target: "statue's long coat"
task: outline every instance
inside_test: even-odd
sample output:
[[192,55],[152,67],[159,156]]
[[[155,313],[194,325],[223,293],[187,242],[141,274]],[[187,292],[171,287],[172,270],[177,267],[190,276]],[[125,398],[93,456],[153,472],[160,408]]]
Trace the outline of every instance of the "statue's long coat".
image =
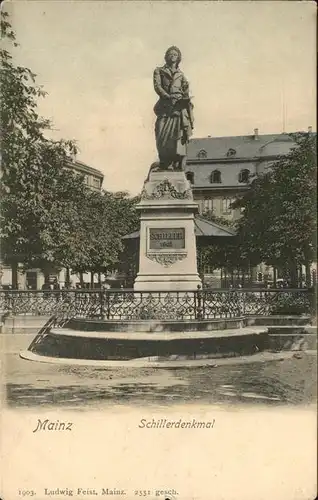
[[155,91],[159,95],[159,99],[154,108],[157,118],[155,127],[156,141],[160,160],[165,163],[169,163],[176,160],[177,156],[185,156],[186,152],[185,148],[191,134],[193,126],[192,104],[188,101],[189,95],[189,85],[182,71],[178,69],[174,72],[166,65],[155,69],[153,78]]

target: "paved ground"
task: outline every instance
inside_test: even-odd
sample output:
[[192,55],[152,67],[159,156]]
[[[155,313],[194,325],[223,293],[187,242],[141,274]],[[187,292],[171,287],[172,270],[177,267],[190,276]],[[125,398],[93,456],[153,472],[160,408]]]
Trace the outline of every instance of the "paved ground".
[[124,404],[139,405],[164,406],[185,403],[218,404],[222,405],[245,404],[287,405],[310,404],[316,402],[316,387],[317,373],[315,352],[302,352],[298,357],[294,357],[294,353],[277,354],[270,356],[259,355],[238,360],[217,360],[209,366],[193,366],[164,368],[138,367],[119,367],[113,368],[57,365],[27,361],[19,358],[19,352],[27,347],[34,336],[25,335],[0,335],[2,350],[5,354],[4,365],[8,405],[14,407],[62,407],[66,409],[95,409]]

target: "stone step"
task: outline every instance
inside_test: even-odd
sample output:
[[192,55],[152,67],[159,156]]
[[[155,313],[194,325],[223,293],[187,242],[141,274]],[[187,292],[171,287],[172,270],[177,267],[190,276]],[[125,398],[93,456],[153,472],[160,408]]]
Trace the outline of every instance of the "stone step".
[[1,328],[1,333],[8,334],[32,334],[36,335],[49,319],[49,316],[43,316],[21,315],[17,315],[15,316],[11,316],[5,317],[2,323]]
[[300,325],[298,326],[310,325],[312,320],[309,315],[300,316],[294,315],[286,316],[288,315],[273,315],[269,316],[249,316],[245,317],[244,322],[246,326],[251,326],[255,325],[264,326],[293,326]]
[[306,333],[310,334],[317,335],[317,326],[312,325],[308,325],[304,328],[306,332]]
[[21,325],[25,325],[32,324],[36,325],[40,324],[41,325],[45,323],[50,317],[51,316],[43,315],[45,316],[31,315],[24,314],[22,315],[8,316],[4,317],[3,321],[4,325],[8,326]]
[[301,350],[317,350],[317,333],[316,328],[309,325],[304,327],[294,326],[286,326],[272,327],[268,328],[268,332],[269,346],[272,351],[290,350],[294,351]]
[[267,329],[269,334],[277,334],[279,333],[283,335],[286,334],[293,334],[310,333],[306,330],[312,326],[310,325],[277,325],[275,326],[268,326]]
[[37,335],[41,327],[37,326],[19,327],[14,326],[16,327],[11,328],[6,327],[2,327],[1,332],[2,334],[9,335],[17,335],[21,334],[25,335],[29,334],[33,335]]

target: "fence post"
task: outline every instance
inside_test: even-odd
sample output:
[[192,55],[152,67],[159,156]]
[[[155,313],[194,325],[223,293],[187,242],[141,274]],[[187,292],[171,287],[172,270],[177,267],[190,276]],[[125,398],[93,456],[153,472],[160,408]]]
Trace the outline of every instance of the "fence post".
[[195,293],[197,296],[197,314],[196,316],[198,320],[201,320],[202,318],[202,301],[201,290],[201,286],[199,285],[197,285],[197,291],[195,291]]
[[110,319],[110,294],[109,290],[107,290],[105,291],[106,307],[106,319]]
[[245,299],[246,293],[242,290],[241,289],[240,296],[241,294],[240,307],[240,314],[241,316],[245,316]]
[[316,319],[317,312],[316,303],[316,294],[317,290],[315,284],[308,290],[310,307],[310,315],[315,321]]
[[103,300],[104,294],[103,290],[100,290],[99,294],[100,310],[100,316],[102,320],[103,318],[104,313],[103,304]]
[[202,310],[201,314],[201,318],[202,320],[205,319],[205,303],[206,293],[202,288],[200,292],[201,298],[201,310]]

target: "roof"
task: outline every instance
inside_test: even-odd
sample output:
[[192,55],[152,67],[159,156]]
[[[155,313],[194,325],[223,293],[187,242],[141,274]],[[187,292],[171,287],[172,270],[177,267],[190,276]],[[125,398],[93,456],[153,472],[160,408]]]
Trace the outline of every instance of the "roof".
[[[255,166],[250,162],[239,162],[234,159],[230,163],[226,162],[215,162],[211,163],[207,162],[190,163],[186,168],[186,173],[193,172],[193,176],[192,189],[198,190],[207,188],[209,189],[218,190],[227,189],[232,187],[240,190],[242,189],[246,189],[246,184],[239,183],[239,172],[242,170],[249,170],[253,175],[255,172]],[[211,183],[211,173],[216,170],[220,171],[221,177],[221,183]]]
[[219,237],[230,236],[235,236],[236,232],[232,228],[219,225],[202,217],[196,215],[195,220],[195,236],[215,236]]
[[94,168],[78,160],[72,160],[71,158],[67,160],[66,165],[68,167],[80,172],[87,174],[95,175],[103,180],[104,176],[104,175],[101,171]]
[[122,239],[136,239],[140,237],[140,231],[135,231],[135,232],[128,234],[122,237]]
[[[198,237],[231,237],[236,235],[235,231],[231,228],[219,225],[200,216],[196,216],[194,220],[195,224],[195,235]],[[122,239],[128,240],[129,239],[136,239],[140,237],[140,231],[136,231],[132,233],[124,236]]]
[[[236,158],[251,158],[263,156],[266,151],[263,147],[275,142],[275,154],[283,154],[276,152],[281,149],[285,152],[290,149],[294,142],[288,133],[282,133],[280,134],[271,134],[240,136],[212,137],[198,138],[192,138],[189,143],[187,152],[188,162],[197,161],[205,161],[211,159],[225,159],[233,160]],[[206,158],[198,159],[198,153],[202,150],[206,152]],[[229,157],[227,155],[230,149],[234,149],[234,155]]]
[[[268,161],[275,161],[279,156],[288,154],[295,143],[290,134],[285,133],[277,134],[267,134],[261,135],[257,133],[257,135],[196,138],[191,139],[188,146],[187,164],[186,173],[193,174],[191,181],[193,190],[202,192],[208,190],[215,193],[226,190],[237,190],[242,191],[246,190],[251,178],[255,175],[263,171],[268,165]],[[247,170],[250,176],[247,182],[243,181],[240,173],[244,170]],[[219,182],[215,182],[211,176],[212,171],[219,170]]]

